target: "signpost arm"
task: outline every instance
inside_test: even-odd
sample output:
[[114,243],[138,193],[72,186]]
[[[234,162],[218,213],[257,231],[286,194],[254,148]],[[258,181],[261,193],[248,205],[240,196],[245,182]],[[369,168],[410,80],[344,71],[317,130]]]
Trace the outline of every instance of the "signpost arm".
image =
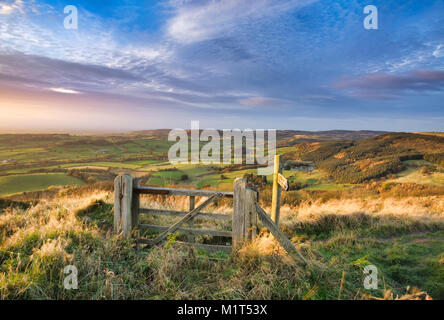
[[280,209],[281,187],[279,183],[278,182],[278,175],[283,172],[280,163],[280,161],[281,155],[275,155],[274,164],[273,182],[272,197],[272,202],[271,217],[277,226],[279,222]]

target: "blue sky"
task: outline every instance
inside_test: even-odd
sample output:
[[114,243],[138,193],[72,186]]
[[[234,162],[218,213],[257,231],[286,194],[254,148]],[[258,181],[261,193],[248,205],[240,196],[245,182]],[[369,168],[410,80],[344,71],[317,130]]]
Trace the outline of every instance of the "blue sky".
[[[360,129],[403,131],[444,131],[444,1],[385,1],[246,0],[205,1],[201,0],[131,1],[50,1],[0,0],[0,127],[4,129],[39,129],[122,130],[160,128],[189,127],[191,120],[200,120],[202,128],[265,128],[305,130]],[[365,30],[363,9],[368,3],[378,8],[378,30]],[[65,5],[75,5],[78,9],[78,30],[68,30],[63,27]]]

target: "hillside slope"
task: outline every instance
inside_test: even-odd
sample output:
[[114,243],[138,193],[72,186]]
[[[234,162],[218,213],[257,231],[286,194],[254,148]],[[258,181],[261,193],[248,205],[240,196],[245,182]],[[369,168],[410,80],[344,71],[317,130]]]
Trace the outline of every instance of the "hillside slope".
[[[113,194],[109,192],[98,191],[67,195],[62,192],[52,200],[43,199],[29,207],[12,203],[0,210],[0,299],[364,299],[370,296],[393,298],[405,294],[407,286],[417,286],[436,299],[444,299],[444,218],[443,213],[444,197],[438,196],[397,199],[386,198],[382,206],[379,199],[357,199],[304,202],[297,208],[282,207],[281,228],[309,261],[308,267],[294,263],[263,228],[260,239],[245,248],[235,257],[224,253],[210,254],[200,251],[189,251],[176,247],[172,238],[165,245],[137,252],[129,241],[125,241],[112,233]],[[363,285],[363,268],[369,264],[377,265],[382,285],[376,290],[364,290]],[[63,284],[65,275],[62,270],[68,265],[77,266],[79,277],[78,290],[65,290]],[[165,202],[158,198],[150,198],[143,204],[177,209],[178,199]]]
[[304,143],[297,145],[295,151],[286,154],[285,158],[290,159],[298,158],[307,161],[313,161],[320,168],[325,170],[339,182],[354,183],[359,183],[373,179],[386,176],[391,173],[401,172],[404,168],[402,161],[406,160],[423,159],[433,162],[440,165],[444,163],[444,137],[429,135],[406,133],[390,133],[375,137],[354,141],[346,140],[342,141],[326,142]]

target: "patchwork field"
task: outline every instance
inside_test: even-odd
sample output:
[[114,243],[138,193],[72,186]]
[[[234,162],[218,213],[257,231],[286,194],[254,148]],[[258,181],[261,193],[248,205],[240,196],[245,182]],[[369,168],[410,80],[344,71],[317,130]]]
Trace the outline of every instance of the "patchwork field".
[[51,186],[79,185],[85,184],[82,180],[72,177],[66,175],[62,173],[47,173],[43,174],[34,174],[12,175],[0,177],[0,195],[9,195],[23,192],[32,191],[44,190]]
[[[167,132],[162,130],[126,134],[102,136],[76,136],[64,134],[44,135],[0,135],[0,178],[0,195],[45,189],[52,185],[79,185],[79,179],[86,183],[111,181],[116,174],[129,173],[136,177],[142,178],[142,183],[159,186],[174,185],[185,185],[197,188],[209,188],[229,191],[235,178],[256,174],[256,168],[230,167],[226,169],[221,165],[173,165],[167,161],[167,152],[172,143],[167,141]],[[425,157],[409,150],[433,150],[438,152],[443,144],[441,135],[437,133],[408,135],[393,134],[382,138],[371,138],[371,132],[325,132],[316,134],[286,131],[278,132],[278,152],[287,160],[304,158],[317,163],[315,171],[295,171],[285,170],[283,174],[288,178],[292,190],[322,191],[350,189],[373,177],[386,177],[388,182],[397,183],[411,183],[442,187],[444,179],[442,166],[438,166],[434,172],[424,173],[422,167],[434,165],[428,160],[407,160],[396,162],[391,154],[399,154],[404,157]],[[346,151],[354,148],[357,155],[356,162]],[[32,183],[33,177],[38,177],[43,183]],[[271,184],[272,176],[266,176],[267,184]],[[350,142],[335,139],[351,138]],[[395,170],[396,177],[388,175]],[[49,174],[47,178],[41,179],[45,174]],[[405,166],[401,171],[396,167]],[[431,159],[440,159],[433,155]]]

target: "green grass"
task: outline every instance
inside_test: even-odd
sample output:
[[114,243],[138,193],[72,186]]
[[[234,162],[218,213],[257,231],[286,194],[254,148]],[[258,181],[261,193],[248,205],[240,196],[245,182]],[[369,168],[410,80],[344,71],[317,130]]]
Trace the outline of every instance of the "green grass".
[[196,185],[199,189],[202,188],[209,186],[212,187],[217,188],[220,182],[225,180],[220,180],[219,175],[217,176],[205,178],[199,181]]
[[[85,196],[64,196],[45,202],[34,204],[32,209],[14,207],[3,212],[0,227],[0,299],[234,299],[363,299],[363,293],[382,298],[387,288],[399,296],[404,295],[407,286],[416,286],[425,291],[435,299],[444,299],[444,227],[410,217],[378,218],[370,215],[350,216],[335,215],[326,220],[321,213],[318,220],[295,221],[282,220],[282,228],[310,263],[305,266],[294,262],[274,243],[263,239],[243,249],[235,258],[228,254],[210,254],[200,251],[194,252],[178,248],[172,238],[165,244],[138,251],[134,250],[132,243],[112,233],[113,205],[113,195],[93,193]],[[373,263],[378,269],[378,290],[365,290],[363,286],[363,267]],[[63,268],[67,265],[75,265],[79,273],[79,290],[65,290]],[[383,228],[389,232],[383,236],[380,232]]]
[[362,290],[374,296],[382,296],[385,288],[389,288],[399,295],[405,294],[406,286],[422,288],[435,299],[444,299],[444,266],[443,262],[444,254],[444,231],[426,234],[401,236],[389,241],[381,240],[376,237],[366,238],[361,238],[351,230],[332,234],[327,241],[317,243],[313,246],[318,249],[329,262],[340,265],[346,274],[346,287],[353,290],[354,284],[358,287],[362,279],[363,268],[371,263],[377,267],[379,283],[378,290]]
[[[67,160],[72,162],[75,166],[77,161],[104,162],[104,166],[116,168],[132,169],[136,169],[140,167],[157,163],[160,160],[150,159],[151,156],[165,155],[168,151],[169,147],[172,144],[165,139],[154,139],[151,137],[133,139],[124,135],[111,137],[60,135],[51,137],[47,135],[28,135],[25,137],[18,135],[6,136],[0,135],[0,160],[9,160],[19,167],[13,169],[21,169],[19,166],[23,164],[35,164],[35,167],[46,167],[48,161],[59,161],[63,166]],[[144,160],[136,161],[132,159],[139,158]],[[108,152],[101,153],[97,151],[106,150]],[[121,162],[125,158],[130,160]]]
[[107,170],[110,168],[108,167],[100,166],[90,165],[87,165],[83,166],[72,166],[72,167],[70,166],[65,168],[72,169],[94,169],[103,170]]
[[314,184],[304,188],[304,190],[344,190],[352,188],[352,186],[351,185],[335,184]]
[[[229,179],[224,180],[220,180],[221,174],[215,172],[210,166],[192,164],[178,165],[170,165],[161,164],[150,167],[153,170],[162,170],[174,168],[179,169],[174,171],[159,171],[152,174],[148,182],[150,184],[156,185],[177,184],[193,185],[199,188],[209,186],[217,188],[220,183],[226,183],[234,180],[235,177],[242,177],[247,172],[252,172],[255,170],[244,170],[227,173],[223,175]],[[182,176],[186,174],[188,176],[188,180],[181,180]]]
[[427,174],[421,173],[421,166],[426,165],[431,165],[428,162],[420,160],[413,160],[403,162],[408,166],[407,169],[397,174],[397,178],[390,179],[386,182],[405,183],[412,183],[429,185],[431,186],[444,187],[444,173],[440,172],[435,172]]
[[129,164],[141,166],[154,164],[161,163],[161,161],[157,160],[140,160],[136,161],[130,161],[126,163]]
[[427,165],[431,165],[433,164],[428,161],[424,160],[405,160],[407,161],[403,161],[403,165],[410,167],[417,167]]
[[284,170],[283,173],[286,177],[292,177],[296,180],[300,182],[306,182],[309,180],[314,180],[312,179],[318,180],[316,181],[321,180],[325,178],[325,174],[321,171],[319,170],[307,171],[309,172],[302,171],[298,171]]
[[51,186],[62,185],[80,185],[84,182],[80,180],[62,173],[49,173],[47,174],[37,174],[17,175],[13,175],[0,177],[0,194],[5,195],[13,194],[18,193],[29,191],[35,191],[42,190],[46,189]]
[[186,174],[182,171],[178,170],[176,171],[163,171],[157,172],[151,175],[148,184],[155,185],[162,185],[160,186],[167,185],[176,184],[180,181],[182,181],[182,176]]
[[45,151],[45,149],[43,148],[14,148],[8,149],[10,148],[5,148],[2,150],[0,150],[0,159],[6,159],[13,158],[11,159],[18,158],[26,157],[30,154],[32,154],[41,153]]
[[140,165],[130,163],[114,162],[89,162],[85,163],[75,163],[63,165],[61,166],[64,168],[76,167],[81,166],[95,166],[106,167],[117,168],[132,169],[136,169],[140,168]]

